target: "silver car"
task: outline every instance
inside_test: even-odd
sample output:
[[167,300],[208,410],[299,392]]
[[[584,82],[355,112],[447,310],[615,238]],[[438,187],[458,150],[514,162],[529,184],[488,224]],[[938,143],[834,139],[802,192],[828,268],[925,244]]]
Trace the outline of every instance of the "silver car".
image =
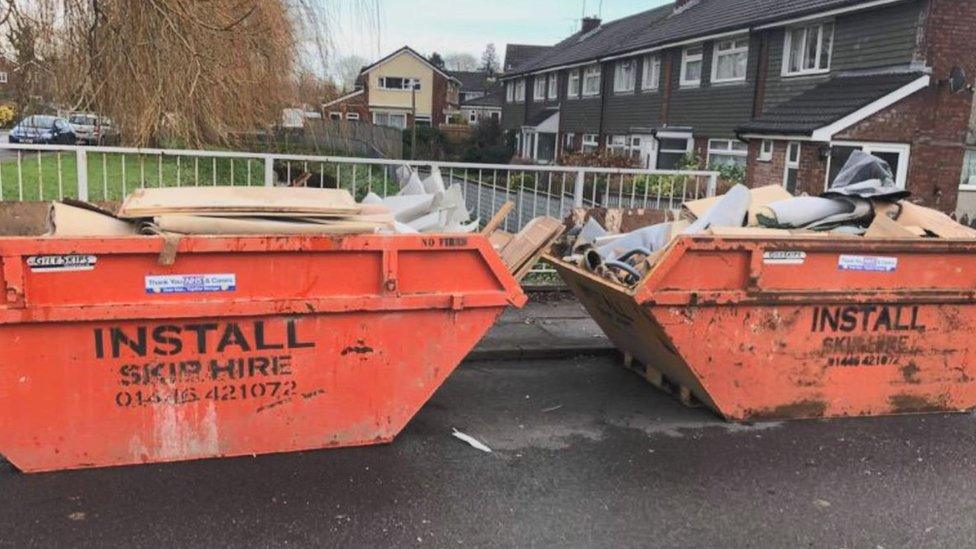
[[120,136],[118,131],[113,122],[109,118],[92,113],[74,113],[69,117],[69,121],[73,128],[78,143],[92,145],[113,145],[118,143]]

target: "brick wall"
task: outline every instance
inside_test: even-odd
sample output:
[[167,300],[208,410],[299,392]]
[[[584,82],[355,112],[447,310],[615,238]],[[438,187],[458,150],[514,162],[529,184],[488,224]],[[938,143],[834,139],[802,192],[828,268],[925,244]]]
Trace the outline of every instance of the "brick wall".
[[782,185],[784,176],[786,147],[786,141],[774,141],[771,161],[762,161],[758,159],[762,140],[754,139],[749,142],[749,153],[747,165],[747,183],[753,188],[771,185]]
[[439,127],[446,122],[445,113],[449,105],[447,99],[448,90],[447,89],[447,79],[436,72],[433,73],[433,91],[431,119],[431,123],[432,127]]
[[972,0],[930,0],[925,26],[925,38],[921,45],[923,58],[933,71],[931,86],[837,135],[834,139],[909,143],[912,147],[908,175],[908,186],[917,202],[951,213],[955,211],[966,140],[973,107],[973,92],[967,91],[951,94],[945,84],[939,82],[948,76],[953,67],[962,66],[971,80],[976,70],[976,2]]

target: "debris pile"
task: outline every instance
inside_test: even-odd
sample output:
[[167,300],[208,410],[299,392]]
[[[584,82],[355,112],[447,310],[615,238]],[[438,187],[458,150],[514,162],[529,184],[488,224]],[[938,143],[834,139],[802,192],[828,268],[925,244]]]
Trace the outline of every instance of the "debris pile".
[[905,200],[911,193],[897,187],[890,167],[880,158],[855,150],[829,189],[820,196],[794,196],[778,185],[752,189],[740,184],[735,186],[724,195],[684,203],[681,220],[647,226],[625,234],[610,234],[599,223],[592,219],[568,232],[565,238],[552,248],[554,254],[600,276],[627,286],[636,285],[653,267],[672,241],[682,235],[744,236],[773,238],[822,237],[911,238],[947,238],[976,239],[976,230],[960,224],[941,212],[920,206]]
[[421,180],[419,173],[411,167],[403,166],[397,169],[397,178],[400,189],[396,195],[382,198],[374,193],[367,194],[363,201],[363,205],[372,206],[385,206],[394,217],[394,232],[405,234],[414,233],[469,233],[477,230],[479,223],[477,219],[473,221],[466,205],[463,191],[460,184],[454,183],[446,188],[440,172],[435,168],[427,178]]

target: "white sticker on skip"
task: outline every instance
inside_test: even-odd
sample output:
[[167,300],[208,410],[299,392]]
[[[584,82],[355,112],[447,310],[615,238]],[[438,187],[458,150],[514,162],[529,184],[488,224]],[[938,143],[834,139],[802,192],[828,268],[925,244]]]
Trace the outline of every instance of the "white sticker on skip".
[[74,254],[70,255],[58,255],[30,256],[27,260],[27,264],[31,271],[36,273],[57,272],[88,271],[93,270],[97,263],[97,257],[92,255],[81,255]]
[[839,256],[838,268],[841,270],[850,271],[889,272],[894,272],[897,268],[898,262],[898,258],[892,257],[870,256],[846,255]]
[[765,251],[763,257],[764,263],[767,264],[792,265],[801,265],[805,263],[806,257],[806,252],[802,251]]
[[145,288],[147,293],[153,294],[220,292],[230,292],[236,290],[236,274],[190,274],[188,275],[153,275],[145,277]]

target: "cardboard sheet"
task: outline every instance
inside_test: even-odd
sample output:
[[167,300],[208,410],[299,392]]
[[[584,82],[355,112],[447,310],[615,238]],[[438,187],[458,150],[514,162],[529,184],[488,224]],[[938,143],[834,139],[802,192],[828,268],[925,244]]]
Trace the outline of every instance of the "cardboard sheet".
[[120,220],[110,215],[104,214],[89,208],[82,208],[56,202],[52,204],[48,220],[49,236],[66,237],[93,236],[131,236],[139,234],[135,224]]
[[119,217],[126,219],[148,217],[166,214],[205,214],[209,212],[223,212],[246,213],[253,216],[257,213],[303,215],[334,214],[357,214],[362,210],[347,190],[337,189],[297,188],[285,187],[183,187],[174,188],[137,189],[126,198],[119,211]]

